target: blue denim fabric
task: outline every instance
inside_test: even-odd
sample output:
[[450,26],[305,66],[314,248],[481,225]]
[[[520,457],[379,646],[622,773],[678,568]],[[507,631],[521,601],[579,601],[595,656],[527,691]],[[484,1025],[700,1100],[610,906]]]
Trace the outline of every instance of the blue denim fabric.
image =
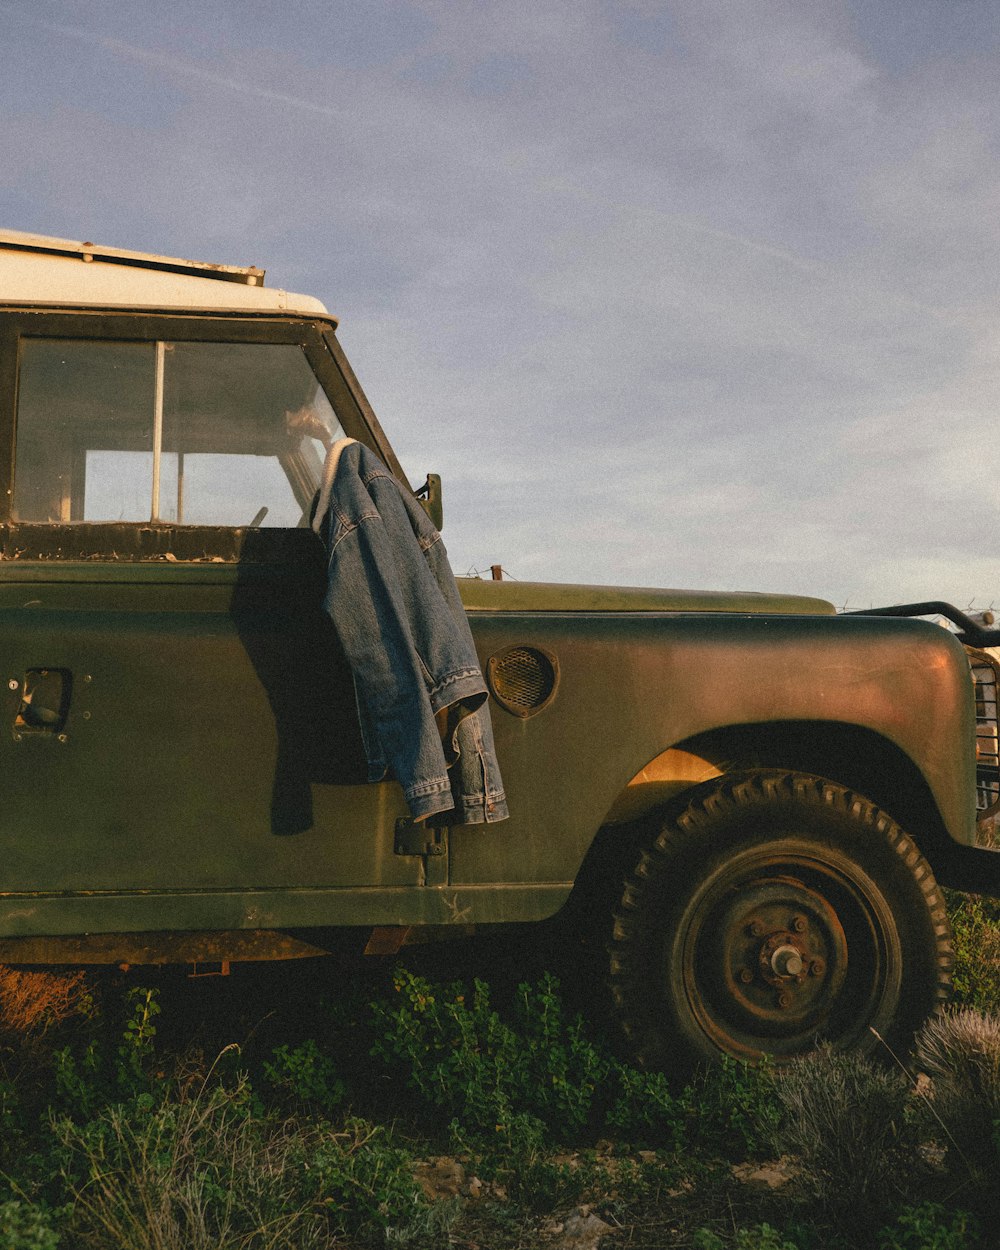
[[332,447],[327,469],[334,466],[327,509],[313,521],[328,547],[328,577],[324,606],[331,616],[352,669],[370,781],[382,780],[390,769],[401,785],[412,816],[419,819],[454,809],[454,825],[504,820],[509,815],[495,754],[485,685],[466,616],[441,537],[416,499],[399,484],[373,452],[358,442]]

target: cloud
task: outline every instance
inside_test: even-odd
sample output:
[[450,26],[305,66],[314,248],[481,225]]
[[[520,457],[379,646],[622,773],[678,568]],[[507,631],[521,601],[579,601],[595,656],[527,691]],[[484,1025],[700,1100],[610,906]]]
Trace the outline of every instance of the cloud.
[[799,590],[877,600],[937,596],[934,577],[965,602],[1000,581],[1000,565],[988,546],[996,509],[997,305],[997,82],[988,46],[968,37],[934,57],[936,19],[920,4],[906,47],[854,5],[798,0],[688,5],[569,0],[336,4],[248,5],[244,18],[183,0],[165,9],[43,0],[28,14],[8,3],[0,200],[25,228],[269,268],[271,281],[317,294],[343,317],[341,337],[408,469],[444,472],[448,545],[459,568],[502,561],[515,575]]

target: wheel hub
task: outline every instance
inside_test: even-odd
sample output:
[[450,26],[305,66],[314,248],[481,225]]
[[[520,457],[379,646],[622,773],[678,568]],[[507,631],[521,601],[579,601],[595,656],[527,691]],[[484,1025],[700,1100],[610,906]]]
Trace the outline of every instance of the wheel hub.
[[711,1001],[704,1019],[729,1049],[738,1035],[770,1040],[776,1052],[799,1049],[804,1039],[820,1032],[848,970],[848,947],[844,930],[834,908],[826,898],[803,881],[788,875],[753,880],[721,904],[710,927],[712,935],[700,949],[699,961],[703,975],[713,962],[720,976],[698,976],[698,984]]
[[[790,941],[778,945],[770,955],[769,966],[771,973],[780,979],[789,977],[798,978],[805,975],[803,970],[806,966],[804,952]],[[777,938],[780,943],[781,935],[773,935],[768,941],[768,945]]]

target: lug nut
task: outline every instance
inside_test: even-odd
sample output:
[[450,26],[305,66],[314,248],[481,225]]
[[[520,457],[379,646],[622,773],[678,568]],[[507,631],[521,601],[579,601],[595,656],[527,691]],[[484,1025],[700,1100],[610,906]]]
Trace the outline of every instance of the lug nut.
[[781,991],[777,997],[777,1006],[780,1008],[786,1008],[790,1006],[792,1002],[792,996],[790,992],[786,991]]
[[794,931],[799,933],[804,932],[807,928],[807,923],[806,918],[800,915],[793,918],[791,923],[791,927]]
[[810,974],[817,977],[822,975],[825,971],[825,962],[821,959],[818,958],[813,960],[809,968]]
[[760,921],[756,920],[749,924],[749,932],[751,936],[756,937],[762,936],[764,932],[764,926]]
[[754,980],[754,974],[749,968],[742,968],[739,973],[739,978],[742,983],[749,984]]

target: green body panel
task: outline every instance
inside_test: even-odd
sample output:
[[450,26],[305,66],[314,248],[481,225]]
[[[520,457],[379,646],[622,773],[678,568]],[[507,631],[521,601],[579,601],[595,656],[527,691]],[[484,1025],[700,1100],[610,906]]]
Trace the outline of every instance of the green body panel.
[[723,592],[635,587],[595,586],[573,584],[500,581],[459,578],[458,583],[466,610],[539,611],[665,611],[832,615],[836,611],[833,605],[819,598],[748,592]]
[[[4,658],[0,763],[5,795],[0,826],[0,935],[363,924],[475,923],[538,919],[559,907],[617,795],[649,761],[673,745],[720,727],[793,722],[859,726],[893,743],[922,774],[950,837],[965,844],[974,838],[972,753],[956,754],[955,743],[971,743],[973,712],[968,666],[962,647],[940,628],[917,621],[794,615],[787,599],[774,612],[661,610],[684,592],[607,591],[617,610],[605,610],[601,591],[588,611],[525,610],[525,599],[550,604],[562,588],[524,587],[509,611],[481,607],[470,614],[482,662],[509,645],[538,645],[557,658],[561,676],[554,701],[527,720],[491,706],[512,818],[498,825],[450,830],[446,860],[430,875],[421,856],[394,855],[394,830],[406,810],[396,783],[365,784],[350,677],[320,603],[322,559],[311,569],[217,564],[0,562],[0,631]],[[61,733],[19,730],[15,724],[25,672],[60,669],[70,686],[69,712]],[[584,588],[566,588],[566,601],[584,602]],[[488,584],[461,584],[473,601]]]

